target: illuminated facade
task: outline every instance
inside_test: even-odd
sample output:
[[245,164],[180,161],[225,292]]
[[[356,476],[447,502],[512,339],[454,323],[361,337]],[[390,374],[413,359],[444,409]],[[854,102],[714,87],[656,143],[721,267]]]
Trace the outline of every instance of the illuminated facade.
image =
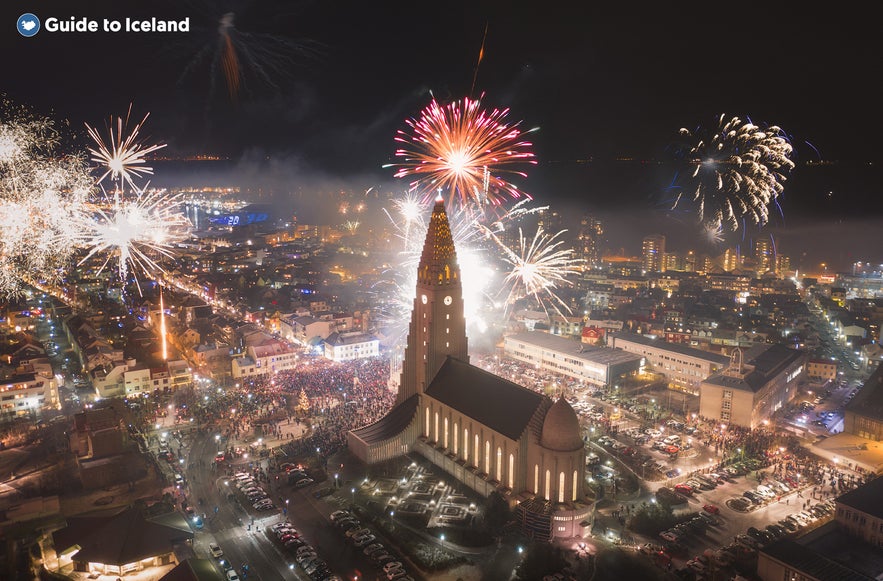
[[53,409],[60,409],[57,381],[53,378],[49,378],[33,373],[18,373],[11,376],[0,378],[0,420],[29,415],[40,415],[44,410]]
[[741,350],[735,350],[730,366],[722,372],[701,381],[699,413],[703,417],[717,420],[726,425],[736,425],[753,429],[765,424],[775,412],[783,407],[797,395],[799,381],[805,374],[807,357],[806,353],[780,344],[774,345],[761,344],[751,348],[742,356]]
[[661,235],[651,235],[644,238],[642,244],[642,267],[645,272],[663,272],[665,268],[664,258],[665,256],[665,236]]
[[600,386],[606,385],[625,375],[638,372],[642,364],[641,356],[614,349],[588,346],[579,342],[541,332],[523,332],[504,337],[504,352],[506,356],[537,368],[580,380],[593,385]]
[[614,348],[638,355],[645,359],[647,367],[653,371],[665,375],[670,388],[696,395],[699,393],[699,385],[702,380],[726,368],[729,363],[729,357],[680,344],[656,339],[642,335],[629,333],[612,333],[609,338],[609,345]]
[[409,451],[417,452],[483,496],[497,492],[513,506],[534,498],[553,507],[547,518],[542,516],[540,530],[530,529],[534,537],[545,541],[557,536],[581,536],[588,532],[583,525],[591,515],[591,505],[585,502],[585,451],[577,415],[564,398],[556,401],[469,364],[459,265],[443,202],[439,199],[434,206],[418,270],[416,292],[396,404],[383,419],[348,433],[348,447],[359,459],[370,464],[401,456]]

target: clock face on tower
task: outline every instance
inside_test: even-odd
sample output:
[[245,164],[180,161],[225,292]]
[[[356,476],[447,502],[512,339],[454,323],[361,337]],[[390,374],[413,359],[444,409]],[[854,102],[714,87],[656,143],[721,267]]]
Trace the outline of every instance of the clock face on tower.
[[444,304],[447,305],[451,305],[452,303],[452,297],[450,296],[445,296],[444,299]]
[[427,304],[428,299],[426,295],[425,294],[421,296],[421,300],[423,304]]

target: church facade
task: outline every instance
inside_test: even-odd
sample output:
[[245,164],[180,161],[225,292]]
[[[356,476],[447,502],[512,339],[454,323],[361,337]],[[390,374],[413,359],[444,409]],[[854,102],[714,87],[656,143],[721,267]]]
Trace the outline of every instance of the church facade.
[[383,419],[348,433],[349,449],[367,465],[387,460],[412,452],[417,452],[467,486],[486,497],[496,490],[514,507],[528,533],[539,539],[584,536],[593,506],[586,500],[585,451],[577,415],[564,397],[556,401],[469,364],[461,275],[444,203],[438,200],[434,206],[419,265],[415,296],[395,406]]

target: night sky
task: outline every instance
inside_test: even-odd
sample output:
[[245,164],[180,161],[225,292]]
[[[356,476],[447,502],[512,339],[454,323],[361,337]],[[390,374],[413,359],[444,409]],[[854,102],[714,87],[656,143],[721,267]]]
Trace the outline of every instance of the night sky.
[[[722,114],[780,126],[792,140],[796,165],[767,227],[730,235],[726,242],[748,243],[752,237],[774,234],[794,257],[808,251],[805,268],[822,261],[841,264],[863,258],[883,262],[879,241],[883,212],[880,183],[881,140],[880,34],[875,20],[838,4],[819,12],[795,12],[773,7],[771,3],[722,5],[667,3],[646,9],[634,3],[522,2],[345,2],[341,1],[285,2],[90,1],[87,13],[80,3],[56,2],[4,2],[0,11],[9,28],[0,38],[5,56],[0,90],[12,101],[59,120],[69,120],[73,130],[82,134],[83,122],[101,126],[110,115],[124,115],[131,102],[137,120],[150,111],[146,132],[152,140],[168,143],[168,155],[203,153],[229,156],[233,170],[224,179],[264,180],[278,189],[316,183],[359,191],[378,184],[407,188],[380,166],[393,160],[395,132],[436,97],[439,101],[482,96],[486,108],[510,108],[509,120],[524,129],[541,128],[530,136],[539,163],[518,184],[539,202],[550,203],[574,217],[591,210],[607,220],[612,245],[629,246],[653,228],[672,237],[675,247],[699,246],[690,217],[666,211],[664,189],[674,177],[668,163],[679,128],[711,124]],[[190,33],[38,33],[34,38],[21,38],[12,25],[23,11],[41,17],[144,18],[177,19],[190,16]],[[219,57],[226,41],[218,26],[225,14],[233,14],[228,35],[239,51],[240,83],[236,98],[230,97]],[[806,162],[837,162],[823,170]],[[484,40],[484,55],[476,73],[476,62]],[[823,237],[824,249],[811,247]]]

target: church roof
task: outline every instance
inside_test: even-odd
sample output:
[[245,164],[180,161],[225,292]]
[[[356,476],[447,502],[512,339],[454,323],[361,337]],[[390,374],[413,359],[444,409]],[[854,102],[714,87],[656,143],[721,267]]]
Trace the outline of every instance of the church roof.
[[581,436],[579,420],[574,410],[564,398],[560,397],[551,407],[546,414],[543,424],[540,442],[542,447],[556,451],[569,452],[580,449],[584,446]]
[[479,368],[452,357],[448,357],[425,391],[427,395],[509,438],[518,440],[527,428],[530,420],[546,397]]
[[370,444],[384,441],[404,431],[413,418],[417,409],[418,397],[416,394],[392,408],[389,412],[376,422],[352,431],[354,435],[364,442]]

